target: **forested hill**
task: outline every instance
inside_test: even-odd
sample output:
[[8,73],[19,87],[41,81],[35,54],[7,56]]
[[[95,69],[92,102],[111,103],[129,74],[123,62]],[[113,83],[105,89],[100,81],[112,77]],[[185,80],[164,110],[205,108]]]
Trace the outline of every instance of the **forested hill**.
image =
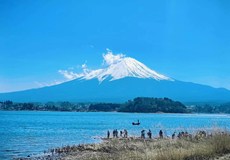
[[171,100],[172,99],[166,98],[152,98],[142,97],[138,97],[131,101],[129,101],[122,105],[121,106],[119,110],[119,111],[126,112],[134,112],[153,113],[160,112],[169,113],[184,113],[188,112],[186,106],[184,105],[180,102]]
[[81,103],[59,102],[37,103],[18,103],[10,101],[0,102],[0,110],[28,110],[49,111],[74,111],[78,112],[81,111],[101,111],[110,112],[114,111],[121,112],[133,112],[154,113],[158,112],[173,113],[187,113],[188,111],[186,107],[181,103],[176,101],[174,101],[168,98],[155,98],[139,97],[132,100],[130,100],[124,103],[119,104],[113,103]]

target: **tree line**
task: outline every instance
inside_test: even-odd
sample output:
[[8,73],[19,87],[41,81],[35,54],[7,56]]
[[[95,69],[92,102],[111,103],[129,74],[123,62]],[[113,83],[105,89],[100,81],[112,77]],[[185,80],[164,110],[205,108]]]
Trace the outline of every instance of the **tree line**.
[[0,110],[12,110],[21,111],[25,110],[34,111],[74,111],[78,112],[83,111],[87,111],[88,109],[89,104],[85,103],[71,103],[67,101],[61,102],[56,102],[38,103],[20,103],[14,102],[7,100],[9,101],[0,102]]
[[178,101],[174,101],[168,98],[158,98],[142,97],[138,97],[123,103],[72,103],[67,101],[61,102],[34,103],[20,103],[9,101],[0,102],[0,110],[12,110],[21,111],[25,110],[36,111],[59,111],[82,112],[96,112],[100,111],[107,112],[126,112],[147,113],[156,113],[160,112],[165,113],[230,113],[230,103],[227,103],[219,105],[211,105],[207,104],[201,105],[195,105],[188,107]]
[[230,102],[221,104],[216,105],[208,104],[199,105],[195,105],[189,108],[192,112],[199,113],[225,113],[230,114]]

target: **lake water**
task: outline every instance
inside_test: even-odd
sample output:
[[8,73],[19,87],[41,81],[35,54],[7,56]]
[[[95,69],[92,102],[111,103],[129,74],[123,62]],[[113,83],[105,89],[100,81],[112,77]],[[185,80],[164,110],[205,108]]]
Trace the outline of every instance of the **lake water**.
[[[216,128],[222,128],[230,131],[230,115],[202,114],[148,114],[126,113],[118,113],[114,112],[110,113],[96,112],[43,112],[21,111],[0,111],[0,159],[12,159],[18,157],[36,154],[42,154],[45,150],[66,145],[70,145],[84,143],[95,143],[100,141],[99,137],[105,137],[107,130],[111,130],[116,129],[120,130],[127,129],[129,134],[135,136],[140,136],[140,131],[143,129],[151,129],[153,133],[153,136],[156,136],[161,128],[166,135],[170,135],[175,131],[186,130],[190,132],[194,132],[199,129],[208,129],[212,130]],[[132,122],[136,121],[139,119],[142,124],[139,126],[132,126]]]

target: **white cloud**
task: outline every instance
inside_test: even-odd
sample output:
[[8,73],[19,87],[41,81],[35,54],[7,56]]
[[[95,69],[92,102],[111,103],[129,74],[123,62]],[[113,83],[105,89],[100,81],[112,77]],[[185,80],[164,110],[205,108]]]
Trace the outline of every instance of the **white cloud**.
[[84,74],[88,74],[91,70],[87,68],[89,67],[86,65],[86,63],[84,63],[84,65],[83,63],[81,67],[82,69]]
[[[69,67],[68,69],[64,70],[61,69],[57,71],[60,74],[66,79],[62,80],[55,80],[51,82],[41,82],[35,81],[34,83],[39,87],[44,87],[49,86],[56,85],[69,81],[79,78],[91,79],[92,78],[101,73],[104,69],[97,69],[93,70],[89,69],[86,63],[88,62],[86,60],[85,63],[81,65],[77,65],[73,67]],[[104,64],[108,66],[115,64],[121,61],[126,56],[123,54],[116,54],[115,56],[111,50],[107,49],[107,53],[103,54],[103,64]],[[82,72],[78,73],[74,72],[75,69],[79,69],[80,67],[82,70]],[[106,77],[99,77],[99,79],[100,81],[104,79]]]
[[86,64],[82,64],[82,69],[88,68],[87,67],[87,65]]
[[67,80],[71,80],[82,77],[83,76],[85,75],[83,73],[77,74],[79,73],[74,73],[73,71],[65,70],[59,70],[58,72],[64,76]]
[[[71,69],[73,68],[66,70],[59,70],[58,72],[63,75],[67,82],[68,81],[73,80],[79,78],[83,78],[83,77],[87,79],[92,79],[90,78],[94,77],[99,74],[104,70],[102,69],[97,69],[93,70],[89,69],[86,63],[88,62],[86,61],[85,63],[80,66],[78,64],[77,68],[81,68],[82,70],[82,72],[80,73],[76,73]],[[107,49],[107,53],[103,54],[103,64],[109,66],[113,64],[115,64],[119,62],[124,58],[125,58],[125,55],[121,53],[115,55],[111,50]]]
[[104,61],[103,59],[104,64],[110,65],[120,62],[125,56],[125,55],[121,53],[122,54],[118,54],[114,55],[111,50],[107,49],[106,48],[107,52],[106,54],[103,54],[103,57]]
[[34,82],[40,89],[40,87],[44,87],[56,85],[60,84],[64,82],[67,82],[65,81],[61,80],[63,81],[55,80],[52,82],[40,82],[36,81]]

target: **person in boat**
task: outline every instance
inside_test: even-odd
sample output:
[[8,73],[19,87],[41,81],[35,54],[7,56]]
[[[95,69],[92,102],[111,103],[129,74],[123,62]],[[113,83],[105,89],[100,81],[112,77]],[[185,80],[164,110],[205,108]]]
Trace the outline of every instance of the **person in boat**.
[[163,131],[161,129],[159,132],[159,137],[162,138],[163,138]]
[[109,140],[110,136],[110,133],[108,129],[107,133],[107,137]]
[[137,122],[132,122],[132,125],[140,125],[139,119]]

